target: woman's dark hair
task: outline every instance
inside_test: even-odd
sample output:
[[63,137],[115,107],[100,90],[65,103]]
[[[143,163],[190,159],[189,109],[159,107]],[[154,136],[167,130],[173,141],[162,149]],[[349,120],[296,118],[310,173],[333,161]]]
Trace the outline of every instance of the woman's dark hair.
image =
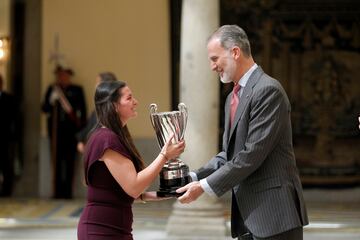
[[116,81],[117,79],[115,75],[116,74],[114,74],[111,72],[101,72],[100,74],[99,72],[100,82],[107,81]]
[[95,101],[95,108],[98,120],[97,128],[102,126],[106,127],[116,133],[124,145],[131,155],[131,159],[133,162],[137,171],[144,169],[144,162],[134,144],[131,136],[126,125],[122,126],[121,120],[120,120],[117,112],[116,112],[114,103],[118,101],[121,96],[121,89],[125,87],[126,83],[122,81],[103,81],[98,84],[96,90],[94,99]]

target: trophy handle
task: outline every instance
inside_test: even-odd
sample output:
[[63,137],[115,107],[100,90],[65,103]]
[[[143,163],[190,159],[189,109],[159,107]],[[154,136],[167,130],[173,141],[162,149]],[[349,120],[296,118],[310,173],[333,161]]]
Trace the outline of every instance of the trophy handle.
[[157,113],[157,105],[155,103],[151,103],[153,104],[150,104],[150,119],[153,127],[155,128],[155,124],[153,115],[156,113]]
[[180,139],[183,139],[184,137],[187,123],[188,115],[188,111],[187,107],[184,103],[180,103],[179,102],[178,107],[180,114],[183,127],[182,126],[182,131]]

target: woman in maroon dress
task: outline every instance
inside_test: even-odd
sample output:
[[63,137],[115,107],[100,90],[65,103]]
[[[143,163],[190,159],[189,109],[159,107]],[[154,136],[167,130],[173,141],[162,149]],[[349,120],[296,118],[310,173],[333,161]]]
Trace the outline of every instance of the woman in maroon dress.
[[132,240],[132,224],[133,220],[132,203],[137,199],[144,201],[159,200],[154,192],[143,192],[158,175],[166,161],[180,155],[185,147],[184,141],[173,145],[170,140],[166,143],[157,157],[146,169],[142,159],[134,145],[126,124],[129,119],[137,115],[136,111],[137,101],[133,96],[131,90],[124,82],[116,81],[112,82],[102,82],[97,86],[95,94],[95,107],[98,119],[97,127],[91,135],[86,145],[85,154],[85,176],[88,187],[87,198],[87,203],[82,213],[78,226],[78,240]]

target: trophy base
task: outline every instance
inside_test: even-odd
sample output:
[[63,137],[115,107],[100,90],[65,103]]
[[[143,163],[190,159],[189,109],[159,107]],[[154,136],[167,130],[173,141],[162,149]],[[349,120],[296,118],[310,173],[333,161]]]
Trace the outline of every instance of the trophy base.
[[184,177],[175,179],[168,180],[164,179],[160,179],[160,188],[157,192],[157,196],[160,197],[178,197],[182,195],[184,193],[177,193],[176,190],[181,187],[185,186],[187,184],[191,182],[190,176],[188,176]]

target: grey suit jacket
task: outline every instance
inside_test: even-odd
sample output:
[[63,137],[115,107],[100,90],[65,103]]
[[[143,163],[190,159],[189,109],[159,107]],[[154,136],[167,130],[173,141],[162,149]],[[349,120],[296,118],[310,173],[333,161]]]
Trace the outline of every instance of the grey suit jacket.
[[221,196],[226,192],[232,190],[233,197],[231,215],[232,238],[249,231],[256,237],[267,237],[284,232],[288,230],[308,224],[308,219],[302,192],[302,188],[296,164],[292,142],[292,133],[290,115],[291,108],[287,95],[278,81],[265,74],[259,66],[251,75],[244,89],[240,99],[233,126],[229,126],[231,92],[227,98],[225,105],[225,129],[223,137],[223,148],[221,152],[209,161],[206,165],[195,172],[199,179],[206,178],[209,185],[217,196]]

